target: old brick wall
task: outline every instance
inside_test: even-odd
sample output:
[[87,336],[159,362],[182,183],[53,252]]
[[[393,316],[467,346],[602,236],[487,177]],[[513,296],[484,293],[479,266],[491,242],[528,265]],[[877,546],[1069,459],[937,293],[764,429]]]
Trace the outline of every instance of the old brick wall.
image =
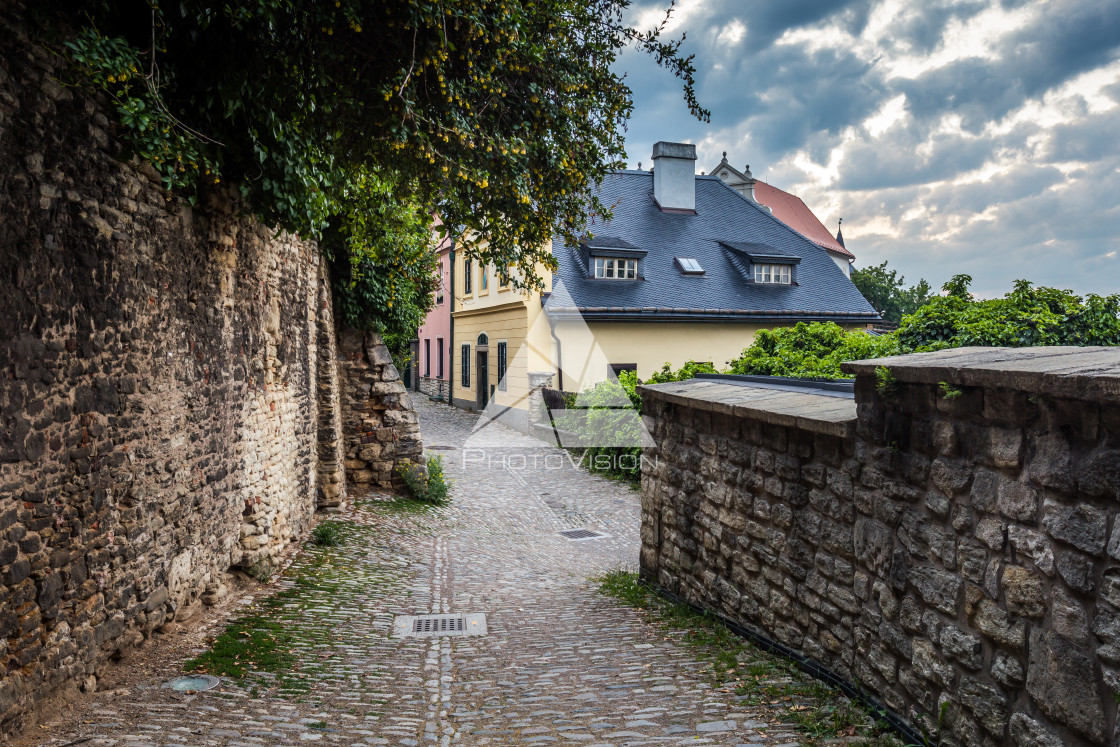
[[25,36],[18,5],[0,7],[0,732],[12,728],[42,697],[71,685],[95,686],[100,665],[136,645],[168,620],[183,620],[226,593],[222,577],[233,567],[265,571],[273,557],[310,524],[321,479],[326,486],[321,502],[339,501],[342,491],[338,384],[330,379],[335,357],[328,282],[315,245],[268,229],[247,216],[231,193],[215,193],[195,210],[167,196],[152,170],[123,163],[106,103],[67,85],[59,58]]
[[[845,418],[835,399],[780,407],[697,382],[645,388],[642,395],[659,465],[644,478],[641,572],[647,580],[748,626],[824,664],[862,686],[911,722],[935,728],[940,714],[945,744],[1045,746],[1120,743],[1115,695],[1120,689],[1120,352],[1115,349],[960,350],[857,364],[856,403]],[[877,388],[874,367],[889,366],[895,383]]]
[[417,418],[412,401],[393,363],[390,352],[376,332],[364,332],[353,329],[341,329],[338,336],[338,364],[341,395],[346,479],[356,487],[389,489],[402,486],[398,470],[423,462],[423,448]]

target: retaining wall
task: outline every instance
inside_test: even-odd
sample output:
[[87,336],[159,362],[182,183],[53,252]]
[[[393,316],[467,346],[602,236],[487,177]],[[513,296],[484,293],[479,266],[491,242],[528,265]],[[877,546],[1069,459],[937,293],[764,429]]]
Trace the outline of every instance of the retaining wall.
[[[642,577],[797,650],[861,686],[912,723],[941,729],[945,744],[1046,746],[1120,743],[1115,694],[1120,688],[1120,348],[1041,348],[1037,349],[963,349],[849,364],[856,377],[855,401],[697,380],[642,388],[645,418],[655,441],[656,468],[643,476]],[[891,371],[883,380],[876,376],[877,365]]]
[[194,209],[166,194],[151,168],[122,162],[107,102],[61,83],[69,78],[60,58],[26,36],[19,4],[0,9],[0,557],[0,732],[13,728],[46,696],[74,686],[93,688],[102,664],[125,653],[170,620],[182,621],[226,594],[225,573],[233,567],[265,572],[272,558],[309,526],[320,485],[333,486],[322,500],[339,503],[342,483],[341,432],[329,282],[315,245],[257,224],[231,192],[215,192]]

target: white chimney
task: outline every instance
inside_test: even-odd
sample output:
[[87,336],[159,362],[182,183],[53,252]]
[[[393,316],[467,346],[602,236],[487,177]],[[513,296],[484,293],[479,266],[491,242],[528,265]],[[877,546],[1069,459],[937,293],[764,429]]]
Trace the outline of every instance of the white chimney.
[[695,210],[695,173],[696,145],[660,141],[653,145],[654,177],[654,198],[663,210]]

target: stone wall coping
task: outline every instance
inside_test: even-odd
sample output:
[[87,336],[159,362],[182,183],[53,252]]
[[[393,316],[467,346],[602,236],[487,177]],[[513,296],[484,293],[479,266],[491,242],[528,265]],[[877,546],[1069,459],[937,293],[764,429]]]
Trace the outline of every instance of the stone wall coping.
[[845,372],[857,375],[874,375],[875,368],[882,366],[889,368],[895,379],[907,383],[935,384],[941,382],[956,385],[1011,389],[1038,394],[1103,401],[1120,402],[1120,347],[1088,347],[1054,346],[1025,348],[969,347],[844,363],[841,367]]
[[695,379],[686,381],[640,386],[639,391],[645,401],[659,401],[688,406],[699,410],[753,419],[775,425],[795,427],[806,431],[845,438],[853,437],[855,431],[856,407],[854,400],[804,392],[796,392]]

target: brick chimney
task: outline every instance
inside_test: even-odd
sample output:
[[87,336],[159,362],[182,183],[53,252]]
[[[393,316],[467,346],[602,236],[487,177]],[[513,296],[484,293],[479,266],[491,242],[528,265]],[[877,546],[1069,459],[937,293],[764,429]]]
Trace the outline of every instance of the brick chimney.
[[654,198],[662,210],[695,211],[695,173],[696,145],[659,141],[653,145],[654,177]]

